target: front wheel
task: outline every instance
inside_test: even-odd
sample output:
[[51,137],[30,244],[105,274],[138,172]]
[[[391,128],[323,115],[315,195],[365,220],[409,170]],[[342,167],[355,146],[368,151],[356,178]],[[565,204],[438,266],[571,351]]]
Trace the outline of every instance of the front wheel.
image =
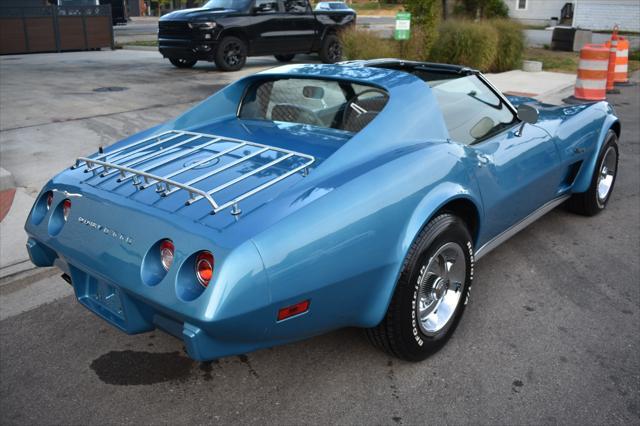
[[574,194],[568,202],[568,206],[570,210],[576,213],[587,216],[593,216],[605,209],[613,190],[617,175],[618,165],[618,152],[617,135],[613,130],[609,130],[606,136],[605,142],[599,154],[589,188],[586,192]]
[[215,63],[218,68],[224,71],[236,71],[241,69],[245,65],[247,56],[247,44],[242,40],[233,36],[227,36],[221,41],[216,50],[214,58]]
[[410,361],[421,361],[444,345],[458,323],[469,297],[474,266],[473,247],[471,237],[463,221],[454,215],[446,213],[438,216],[430,221],[413,243],[405,260],[401,274],[385,317],[379,325],[367,330],[368,339],[377,347],[397,357]]
[[192,68],[197,62],[198,61],[194,59],[180,58],[170,58],[170,63],[176,67],[181,68]]
[[340,40],[338,36],[334,34],[330,34],[325,37],[319,53],[320,58],[323,63],[332,64],[337,62],[342,59],[342,46]]

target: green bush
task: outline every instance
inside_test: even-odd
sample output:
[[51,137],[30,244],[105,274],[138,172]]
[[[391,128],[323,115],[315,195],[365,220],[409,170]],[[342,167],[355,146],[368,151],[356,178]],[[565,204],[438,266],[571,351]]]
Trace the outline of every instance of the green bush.
[[498,52],[498,32],[491,23],[483,22],[475,22],[460,20],[451,20],[443,23],[439,28],[439,38],[431,50],[430,60],[437,62],[462,65],[485,71],[490,70],[495,62]]
[[492,72],[501,72],[511,70],[521,66],[523,52],[525,45],[524,34],[520,25],[514,21],[499,19],[489,22],[497,31],[498,35],[497,55],[491,69]]
[[359,30],[354,28],[344,31],[340,35],[344,59],[350,60],[363,59],[371,59],[398,56],[399,51],[398,47],[393,40],[383,39],[378,36],[373,32],[366,30]]

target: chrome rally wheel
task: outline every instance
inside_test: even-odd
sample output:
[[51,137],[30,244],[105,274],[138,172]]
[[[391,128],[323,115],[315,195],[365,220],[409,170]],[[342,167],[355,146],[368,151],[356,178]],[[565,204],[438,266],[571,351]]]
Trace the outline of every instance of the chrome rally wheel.
[[384,318],[378,325],[367,330],[367,335],[373,345],[397,357],[410,361],[421,361],[442,347],[454,331],[468,301],[473,277],[474,259],[472,238],[464,221],[451,213],[442,213],[431,220],[418,235],[409,250],[403,263],[402,270]]
[[599,213],[605,209],[612,195],[616,180],[619,166],[619,155],[617,139],[617,134],[611,129],[609,129],[602,147],[599,152],[595,167],[592,173],[590,184],[588,189],[584,192],[574,193],[568,202],[567,205],[570,210],[576,213],[587,216],[593,216]]
[[611,192],[616,175],[618,159],[617,151],[613,146],[609,146],[605,152],[601,163],[597,183],[597,200],[599,205],[603,207]]
[[462,293],[461,291],[466,278],[466,262],[463,248],[452,241],[439,248],[429,261],[421,275],[418,293],[419,297],[416,307],[418,322],[420,329],[425,335],[432,336],[438,333],[450,322],[459,303]]

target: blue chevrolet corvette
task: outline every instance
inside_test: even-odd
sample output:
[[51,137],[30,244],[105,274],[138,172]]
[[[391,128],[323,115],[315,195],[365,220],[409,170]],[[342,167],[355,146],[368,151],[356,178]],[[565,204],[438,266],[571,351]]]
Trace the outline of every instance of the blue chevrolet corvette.
[[347,326],[363,327],[374,345],[398,357],[418,362],[442,346],[453,332],[469,300],[475,261],[563,201],[578,214],[593,215],[605,209],[617,177],[620,124],[607,102],[559,106],[541,104],[530,98],[503,96],[477,71],[458,66],[389,60],[324,65],[309,64],[280,67],[243,78],[176,118],[79,159],[45,185],[26,222],[28,252],[36,266],[57,266],[74,289],[80,303],[125,333],[140,333],[159,328],[183,340],[192,359],[208,360],[299,340]]

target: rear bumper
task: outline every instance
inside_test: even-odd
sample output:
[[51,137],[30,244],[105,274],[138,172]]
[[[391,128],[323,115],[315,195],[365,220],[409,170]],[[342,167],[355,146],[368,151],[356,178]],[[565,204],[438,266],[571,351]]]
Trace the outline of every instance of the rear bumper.
[[[184,312],[165,306],[160,306],[146,299],[143,294],[138,294],[110,280],[98,278],[58,256],[55,251],[30,237],[26,246],[32,261],[39,266],[56,266],[71,277],[71,284],[78,302],[95,314],[115,327],[128,334],[144,333],[158,328],[183,341],[189,356],[198,361],[204,361],[249,352],[260,348],[274,345],[274,342],[264,340],[265,335],[252,337],[256,339],[232,341],[214,336],[217,330],[225,329],[227,321],[213,322],[204,325],[199,319],[186,317]],[[262,318],[263,323],[274,322],[274,317],[268,313],[269,308],[250,314]],[[247,318],[238,317],[233,320],[237,324],[248,323]],[[245,338],[251,335],[251,329],[247,328]],[[222,334],[228,337],[227,332]]]

